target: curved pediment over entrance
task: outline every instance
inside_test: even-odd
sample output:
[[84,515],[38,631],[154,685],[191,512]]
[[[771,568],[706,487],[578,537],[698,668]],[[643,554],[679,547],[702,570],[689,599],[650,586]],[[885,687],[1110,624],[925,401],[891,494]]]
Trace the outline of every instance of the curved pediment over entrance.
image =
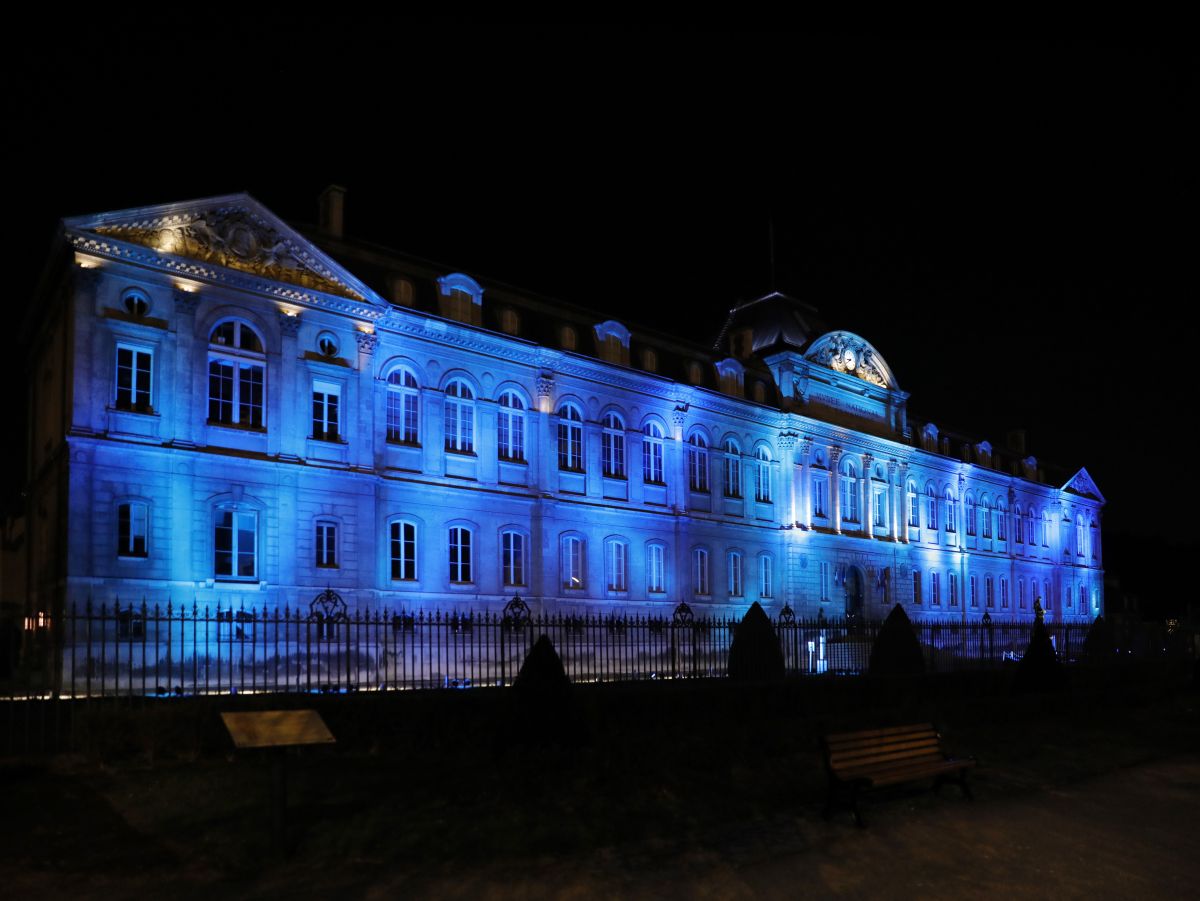
[[863,380],[871,384],[890,390],[899,390],[899,385],[892,371],[884,359],[871,344],[859,336],[847,331],[840,330],[827,333],[813,342],[804,354],[806,360]]

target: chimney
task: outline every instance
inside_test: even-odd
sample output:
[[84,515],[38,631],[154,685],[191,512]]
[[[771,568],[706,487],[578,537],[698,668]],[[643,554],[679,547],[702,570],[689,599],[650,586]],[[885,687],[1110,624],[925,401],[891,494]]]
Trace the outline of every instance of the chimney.
[[1006,435],[1006,445],[1009,450],[1021,457],[1026,456],[1026,433],[1024,429],[1010,430]]
[[319,197],[319,215],[318,224],[320,229],[334,237],[342,238],[344,227],[344,200],[346,189],[342,186],[331,184],[322,191]]

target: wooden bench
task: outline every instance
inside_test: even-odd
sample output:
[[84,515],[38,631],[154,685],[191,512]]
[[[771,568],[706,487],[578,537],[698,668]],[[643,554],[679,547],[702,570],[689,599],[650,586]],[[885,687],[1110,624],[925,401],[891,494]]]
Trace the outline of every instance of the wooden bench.
[[822,739],[825,763],[830,782],[828,800],[824,813],[826,820],[833,816],[835,804],[848,798],[857,827],[865,827],[858,805],[859,792],[934,777],[934,790],[939,790],[944,781],[956,782],[967,799],[973,798],[966,780],[968,770],[976,765],[975,758],[951,758],[942,750],[940,736],[930,723],[919,724],[828,735]]

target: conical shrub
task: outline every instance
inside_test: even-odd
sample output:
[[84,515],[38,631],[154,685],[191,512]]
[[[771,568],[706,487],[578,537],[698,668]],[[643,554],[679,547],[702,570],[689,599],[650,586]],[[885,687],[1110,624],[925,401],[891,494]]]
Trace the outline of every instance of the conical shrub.
[[921,676],[925,671],[924,657],[911,622],[898,602],[884,621],[872,647],[869,662],[869,673],[873,676]]
[[547,696],[558,696],[566,694],[570,687],[570,681],[565,672],[562,662],[549,637],[543,633],[538,639],[525,658],[514,682],[514,688],[524,694]]
[[782,649],[774,629],[767,615],[759,603],[755,601],[736,628],[729,653],[728,672],[730,680],[745,681],[761,681],[782,679],[785,671]]
[[1035,622],[1029,644],[1024,655],[1017,665],[1012,691],[1018,693],[1055,691],[1063,687],[1065,674],[1058,656],[1040,615]]

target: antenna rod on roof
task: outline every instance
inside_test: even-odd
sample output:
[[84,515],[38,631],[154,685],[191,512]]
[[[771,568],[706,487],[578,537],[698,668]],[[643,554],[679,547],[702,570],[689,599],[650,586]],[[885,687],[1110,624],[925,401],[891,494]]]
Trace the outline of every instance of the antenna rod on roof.
[[775,249],[775,242],[773,220],[773,215],[769,214],[769,248],[770,270],[770,289],[772,293],[776,290]]

